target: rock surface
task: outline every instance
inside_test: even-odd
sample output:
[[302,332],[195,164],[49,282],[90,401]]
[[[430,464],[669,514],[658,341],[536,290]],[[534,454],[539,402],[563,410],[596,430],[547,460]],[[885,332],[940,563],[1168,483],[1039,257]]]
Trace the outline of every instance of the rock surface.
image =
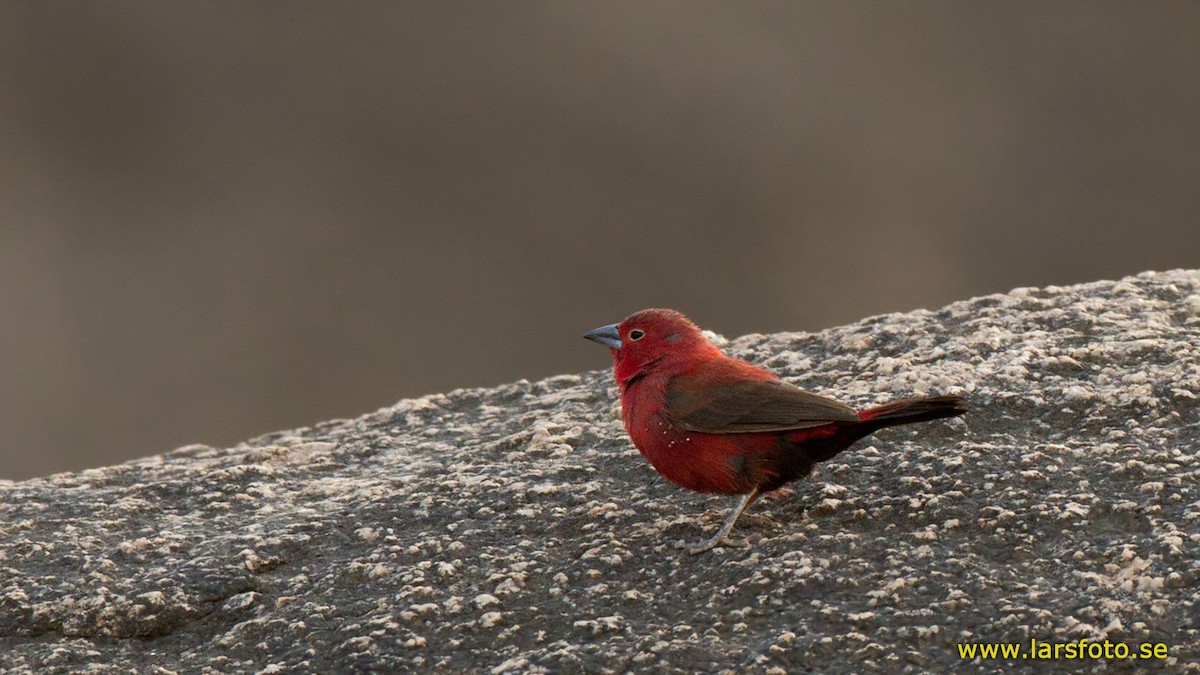
[[[656,476],[623,435],[608,370],[407,400],[369,415],[266,436],[226,449],[193,446],[123,465],[16,483],[0,481],[0,670],[25,671],[341,672],[351,670],[478,672],[861,672],[1037,670],[1035,661],[960,660],[955,643],[1108,640],[1126,644],[1167,643],[1171,669],[1200,672],[1200,271],[1177,271],[1063,288],[1022,289],[926,311],[881,316],[814,334],[749,335],[726,343],[727,351],[774,369],[796,384],[861,407],[900,396],[961,392],[975,410],[965,418],[884,431],[825,465],[787,497],[759,502],[735,531],[754,545],[690,557],[676,547],[714,532],[732,500],[682,492]],[[1163,662],[1058,661],[1057,668],[1101,672],[1163,667]]]

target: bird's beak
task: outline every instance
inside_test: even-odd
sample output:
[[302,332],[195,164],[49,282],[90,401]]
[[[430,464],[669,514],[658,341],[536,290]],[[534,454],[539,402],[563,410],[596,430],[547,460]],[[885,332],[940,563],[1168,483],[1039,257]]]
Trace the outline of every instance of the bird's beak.
[[583,337],[614,349],[620,349],[621,343],[618,328],[618,324],[612,324],[597,328],[583,335]]

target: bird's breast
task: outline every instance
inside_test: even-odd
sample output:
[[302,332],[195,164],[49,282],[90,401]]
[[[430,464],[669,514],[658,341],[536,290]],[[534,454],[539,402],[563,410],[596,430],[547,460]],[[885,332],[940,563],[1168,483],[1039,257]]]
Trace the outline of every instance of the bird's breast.
[[733,494],[749,492],[757,483],[754,476],[746,474],[746,454],[759,452],[755,444],[757,434],[713,434],[694,432],[679,427],[671,420],[663,405],[648,404],[638,391],[626,391],[622,403],[624,425],[634,445],[660,475],[679,486],[699,492]]

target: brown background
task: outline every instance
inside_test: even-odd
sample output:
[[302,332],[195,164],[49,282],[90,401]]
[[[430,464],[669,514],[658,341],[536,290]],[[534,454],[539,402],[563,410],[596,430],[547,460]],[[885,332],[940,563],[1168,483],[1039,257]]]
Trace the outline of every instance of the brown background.
[[226,445],[260,432],[358,414],[422,393],[605,367],[608,355],[579,334],[645,306],[674,306],[722,334],[807,330],[1027,285],[1077,282],[1200,263],[1200,4],[1193,2],[700,3],[68,2],[33,0],[0,5],[0,477],[18,478],[109,463],[194,442]]

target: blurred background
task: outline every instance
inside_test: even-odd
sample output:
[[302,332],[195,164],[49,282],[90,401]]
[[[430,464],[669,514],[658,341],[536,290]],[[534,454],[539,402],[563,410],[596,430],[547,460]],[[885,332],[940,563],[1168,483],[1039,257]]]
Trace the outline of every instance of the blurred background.
[[225,446],[263,432],[363,414],[408,396],[609,367],[608,354],[580,334],[646,306],[674,306],[721,334],[809,330],[1025,286],[1112,279],[1145,270],[1200,266],[1200,4],[1193,2],[514,2],[80,2],[0,0],[0,478],[14,479],[108,464],[196,442]]

